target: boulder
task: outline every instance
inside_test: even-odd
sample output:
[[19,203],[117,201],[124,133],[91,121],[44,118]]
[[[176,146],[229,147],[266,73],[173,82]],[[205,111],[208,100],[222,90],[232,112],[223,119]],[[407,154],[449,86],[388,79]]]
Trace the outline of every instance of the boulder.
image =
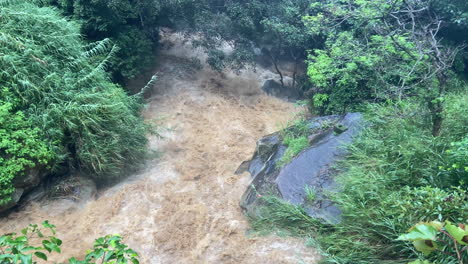
[[21,199],[25,195],[39,185],[46,175],[41,168],[31,168],[33,169],[28,169],[24,175],[14,178],[13,184],[15,191],[12,195],[12,199],[6,204],[0,206],[0,213],[4,212],[16,206]]
[[35,187],[39,185],[41,181],[46,175],[40,168],[34,168],[26,171],[26,173],[22,176],[16,177],[13,181],[13,185],[14,185],[16,189],[23,189],[25,193],[29,192],[31,190]]
[[46,191],[46,196],[51,199],[65,199],[77,202],[87,201],[93,199],[97,192],[96,184],[92,179],[79,175],[70,175],[72,176],[61,177],[53,181],[50,186]]
[[[340,190],[333,179],[334,174],[333,165],[347,154],[345,145],[351,143],[355,135],[359,133],[363,126],[362,114],[357,113],[349,113],[342,117],[338,116],[330,116],[314,118],[309,121],[310,134],[309,138],[310,146],[298,155],[288,164],[281,168],[277,168],[276,163],[283,155],[287,147],[283,145],[279,133],[266,136],[257,143],[257,148],[251,160],[244,163],[243,166],[248,169],[252,177],[251,183],[242,197],[239,205],[250,214],[255,214],[261,203],[258,196],[271,194],[276,195],[294,204],[303,206],[309,215],[329,223],[336,223],[340,221],[340,211],[326,196],[326,192]],[[314,190],[314,201],[307,200],[306,185],[310,190]],[[268,148],[264,147],[264,142],[271,142]]]
[[12,208],[17,205],[17,204],[21,198],[24,192],[24,189],[19,188],[15,190],[15,191],[12,195],[12,199],[8,202],[6,204],[0,205],[0,213],[4,212]]
[[296,101],[301,99],[302,95],[300,91],[296,89],[294,89],[288,86],[287,85],[283,86],[278,82],[274,80],[270,79],[270,80],[265,81],[262,87],[262,89],[266,94],[288,101]]

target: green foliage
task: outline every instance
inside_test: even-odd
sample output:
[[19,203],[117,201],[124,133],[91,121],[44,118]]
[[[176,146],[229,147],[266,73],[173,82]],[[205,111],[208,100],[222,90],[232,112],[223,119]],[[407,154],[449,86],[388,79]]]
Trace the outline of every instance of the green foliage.
[[93,1],[79,0],[41,0],[46,5],[51,5],[59,7],[64,14],[81,23],[81,32],[91,41],[98,41],[109,38],[115,42],[119,49],[112,60],[113,64],[109,65],[109,69],[113,74],[115,79],[119,81],[125,81],[136,76],[146,70],[151,66],[155,48],[158,41],[158,25],[157,21],[164,1],[141,1],[120,0],[116,1],[98,0]]
[[287,230],[293,235],[304,235],[316,231],[319,222],[315,219],[311,218],[304,210],[302,207],[291,204],[275,196],[262,196],[261,199],[263,205],[259,213],[254,216],[250,216],[252,225],[253,228],[258,231],[265,231],[270,233],[275,230]]
[[107,236],[99,238],[95,240],[93,248],[86,256],[84,261],[79,261],[75,258],[69,259],[69,264],[128,264],[126,263],[139,264],[138,255],[134,250],[130,249],[127,245],[122,243],[122,237],[118,235],[107,235]]
[[[448,90],[447,81],[452,70],[462,71],[463,67],[462,55],[457,56],[457,51],[463,47],[463,41],[443,41],[442,33],[436,25],[440,22],[447,28],[453,27],[457,20],[442,20],[442,14],[452,18],[458,15],[451,14],[433,6],[439,6],[443,1],[428,1],[422,0],[400,1],[375,0],[371,1],[316,1],[312,5],[310,15],[305,16],[304,20],[311,32],[326,39],[324,46],[311,51],[308,60],[308,75],[313,86],[309,92],[312,110],[320,114],[360,110],[362,104],[369,102],[383,102],[387,100],[398,100],[409,97],[416,97],[426,103],[431,112],[433,120],[433,135],[438,135],[440,131],[442,106],[440,102]],[[453,11],[455,6],[462,8],[460,3],[444,6]],[[456,67],[452,67],[454,60],[457,61]]]
[[445,254],[448,258],[461,264],[465,263],[468,259],[468,255],[466,251],[468,248],[468,231],[463,223],[457,226],[448,221],[444,223],[437,221],[433,221],[431,222],[425,222],[419,223],[409,229],[407,234],[399,236],[397,240],[411,241],[416,250],[422,253],[426,256],[428,256],[435,252],[441,254]]
[[309,145],[308,135],[310,131],[307,121],[304,119],[299,119],[295,121],[293,126],[287,128],[282,131],[283,143],[287,148],[281,159],[277,162],[276,166],[279,168],[284,166],[290,162],[295,156],[307,148]]
[[307,185],[304,189],[305,193],[306,201],[310,203],[314,202],[315,201],[317,197],[317,193],[315,189],[316,188],[311,187]]
[[[13,103],[12,115],[20,111],[34,129],[30,132],[32,137],[40,137],[38,141],[47,143],[48,149],[52,150],[54,159],[52,165],[63,165],[80,169],[103,180],[108,177],[119,175],[138,164],[144,158],[146,141],[145,135],[146,129],[139,114],[141,106],[139,98],[128,96],[121,87],[110,82],[104,71],[117,50],[110,41],[106,40],[85,46],[81,40],[78,26],[58,15],[57,11],[50,8],[40,8],[30,3],[10,3],[0,9],[0,54],[5,54],[0,57],[0,86],[8,88],[7,94],[2,94],[2,101]],[[44,155],[44,147],[38,143],[30,152]],[[38,156],[37,163],[44,163],[45,158]]]
[[[319,239],[331,263],[373,263],[391,259],[412,258],[414,253],[406,244],[393,240],[401,233],[408,229],[410,223],[435,219],[460,222],[467,218],[468,195],[464,188],[452,188],[447,178],[440,174],[438,166],[447,162],[443,151],[450,145],[450,137],[442,138],[433,138],[428,131],[421,131],[427,121],[424,115],[424,108],[413,103],[400,103],[396,105],[374,106],[369,109],[369,119],[373,126],[366,130],[350,149],[351,154],[344,164],[345,171],[338,179],[343,188],[343,192],[335,194],[333,198],[343,212],[343,219],[334,234],[323,234]],[[436,263],[451,263],[441,256]],[[349,243],[358,239],[359,243]],[[459,130],[452,133],[457,134]]]
[[[459,148],[458,144],[453,145],[452,142],[465,142],[463,133],[467,127],[460,126],[445,127],[440,137],[433,137],[429,131],[424,129],[430,121],[425,107],[414,101],[399,101],[401,102],[369,105],[367,111],[368,126],[349,148],[350,154],[338,167],[341,172],[336,179],[341,187],[339,193],[329,193],[330,197],[342,211],[341,223],[328,228],[317,223],[306,221],[304,225],[298,224],[286,224],[290,213],[299,219],[295,206],[290,205],[266,203],[269,208],[262,218],[253,220],[253,227],[273,230],[274,226],[285,228],[292,227],[291,234],[305,236],[315,236],[314,240],[324,256],[323,263],[369,264],[374,263],[405,263],[420,256],[409,243],[396,239],[415,223],[422,221],[450,221],[456,223],[465,222],[468,217],[468,194],[465,184],[456,177],[445,173],[439,167],[447,167],[460,157],[466,157],[466,151],[462,148],[452,157],[450,152]],[[448,114],[464,100],[466,95],[450,96],[445,100],[447,121],[446,126],[451,125],[454,121],[463,123],[467,121],[467,116]],[[428,261],[440,264],[453,263],[453,258],[442,253],[434,253],[429,256]],[[466,179],[466,172],[460,178]],[[275,214],[274,209],[281,213]]]
[[442,175],[446,178],[448,182],[454,185],[468,186],[468,149],[468,136],[461,141],[457,142],[451,142],[450,147],[446,152],[446,157],[447,163],[438,168],[442,171]]
[[[401,96],[397,88],[402,79],[398,76],[410,68],[413,62],[405,53],[397,50],[393,47],[390,38],[376,35],[365,41],[351,32],[344,31],[329,36],[325,44],[325,49],[317,49],[309,56],[308,75],[314,87],[312,101],[312,109],[321,114],[332,113],[341,113],[356,110],[363,102],[380,101]],[[403,37],[398,40],[401,45],[409,45]]]
[[309,146],[308,138],[304,136],[299,137],[295,138],[288,135],[283,139],[283,143],[288,147],[284,154],[278,162],[276,167],[282,167],[289,163],[295,156],[304,150]]
[[[32,128],[31,124],[24,116],[22,112],[13,112],[13,104],[2,100],[5,96],[0,99],[0,206],[10,201],[11,195],[14,191],[13,181],[15,177],[19,177],[26,173],[26,170],[40,165],[44,166],[55,157],[48,147],[47,142],[44,142],[40,135],[40,131],[36,128]],[[1,94],[6,95],[8,90],[4,89]]]
[[115,38],[115,42],[119,49],[113,62],[112,69],[118,75],[117,78],[126,80],[137,76],[150,67],[154,62],[154,44],[152,40],[146,36],[144,32],[131,27],[121,30],[119,34]]
[[[302,15],[308,11],[310,0],[273,0],[229,1],[207,0],[198,1],[182,0],[171,6],[174,23],[178,29],[190,32],[196,32],[204,37],[195,41],[195,45],[203,48],[207,51],[209,65],[218,70],[228,67],[239,70],[254,63],[256,49],[263,49],[264,53],[270,57],[270,62],[274,64],[279,60],[286,58],[299,64],[306,56],[306,49],[313,47],[315,43],[310,33],[302,22]],[[223,51],[224,41],[230,42],[234,50],[231,54]]]
[[[25,264],[31,264],[36,263],[40,259],[46,261],[48,260],[48,254],[53,253],[61,253],[61,249],[62,241],[55,237],[56,230],[55,226],[45,221],[41,226],[37,225],[32,225],[22,230],[20,236],[14,233],[0,236],[0,263],[5,264],[14,264],[18,263]],[[110,235],[96,239],[93,249],[88,252],[84,260],[80,261],[75,258],[71,258],[68,263],[71,264],[125,264],[130,263],[135,264],[139,263],[138,254],[126,245],[122,243],[122,238],[118,235]]]
[[[60,246],[63,242],[55,237],[55,226],[50,224],[46,220],[40,228],[38,225],[32,225],[22,230],[20,235],[18,236],[14,233],[0,236],[0,260],[2,264],[13,264],[15,263],[28,264],[37,263],[32,260],[35,258],[47,260],[47,253],[56,252],[61,253]],[[39,238],[41,242],[40,246],[34,246],[31,242],[31,238]],[[45,236],[43,232],[45,232],[48,231],[52,235]]]
[[383,101],[389,99],[398,99],[414,91],[408,91],[405,87],[416,83],[418,74],[422,76],[427,63],[425,58],[416,59],[419,57],[412,41],[404,34],[397,35],[386,33],[387,27],[383,25],[382,18],[389,16],[390,12],[397,10],[400,2],[390,5],[388,1],[377,0],[379,1],[356,1],[349,9],[346,1],[331,2],[327,1],[322,2],[316,1],[312,6],[312,15],[304,17],[305,22],[309,27],[310,31],[326,37],[325,46],[312,52],[309,57],[308,64],[308,75],[314,88],[309,92],[312,96],[312,109],[321,114],[328,113],[339,113],[356,110],[363,102],[370,102]]
[[449,94],[445,97],[445,110],[444,114],[445,120],[445,125],[442,130],[442,135],[452,138],[452,141],[459,141],[463,139],[468,133],[468,120],[466,117],[468,114],[468,107],[466,107],[466,103],[468,100],[468,94],[465,92],[468,88],[468,84],[461,84],[461,92]]

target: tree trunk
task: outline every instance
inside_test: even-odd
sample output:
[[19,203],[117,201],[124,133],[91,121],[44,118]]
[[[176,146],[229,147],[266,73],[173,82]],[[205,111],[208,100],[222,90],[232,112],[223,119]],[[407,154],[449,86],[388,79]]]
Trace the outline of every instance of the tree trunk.
[[284,88],[284,80],[283,75],[278,66],[278,62],[276,57],[272,54],[272,51],[268,50],[268,55],[270,58],[274,66],[276,71],[280,76],[280,82],[283,88]]
[[294,66],[293,78],[292,83],[292,89],[295,89],[296,87],[296,81],[297,73],[298,63],[297,59],[295,59]]
[[283,75],[278,66],[277,61],[276,59],[273,59],[273,63],[275,67],[275,69],[280,76],[280,82],[283,88],[285,87],[284,84]]
[[443,115],[443,108],[441,103],[435,103],[437,104],[432,104],[431,108],[432,124],[432,135],[435,137],[441,136],[440,135],[442,127],[443,119],[442,113]]
[[441,131],[443,122],[443,116],[444,108],[442,100],[441,100],[445,93],[446,87],[447,76],[443,73],[437,74],[437,78],[439,82],[439,86],[438,97],[433,99],[429,101],[429,108],[431,113],[432,123],[432,134],[435,138],[436,137],[440,136]]

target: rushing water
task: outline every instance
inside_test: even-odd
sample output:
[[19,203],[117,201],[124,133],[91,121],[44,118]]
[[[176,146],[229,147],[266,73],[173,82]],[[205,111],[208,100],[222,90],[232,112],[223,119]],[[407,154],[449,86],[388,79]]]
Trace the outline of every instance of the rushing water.
[[260,84],[274,74],[267,70],[247,71],[238,76],[229,72],[222,74],[212,72],[206,67],[202,70],[194,70],[183,57],[193,53],[180,42],[176,42],[160,56],[157,71],[160,77],[144,113],[147,122],[156,122],[167,129],[163,132],[164,138],[150,137],[150,147],[158,149],[164,154],[159,158],[148,162],[146,169],[111,188],[101,191],[95,200],[77,204],[64,200],[28,204],[0,220],[0,234],[17,230],[31,223],[37,223],[47,220],[57,225],[58,235],[63,241],[63,254],[54,256],[54,261],[63,261],[72,256],[82,257],[95,238],[108,234],[118,233],[124,236],[126,243],[139,252],[144,263],[316,263],[319,257],[313,249],[305,247],[302,239],[248,236],[249,225],[238,205],[238,201],[249,181],[249,174],[237,175],[233,173],[241,162],[250,158],[255,147],[255,142],[262,136],[276,131],[300,110],[293,105],[262,94]]

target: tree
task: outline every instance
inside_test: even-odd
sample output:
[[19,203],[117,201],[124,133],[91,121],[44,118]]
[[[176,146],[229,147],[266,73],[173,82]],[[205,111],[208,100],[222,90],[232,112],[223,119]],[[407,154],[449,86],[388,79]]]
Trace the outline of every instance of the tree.
[[124,0],[113,1],[101,0],[44,0],[45,4],[59,7],[62,10],[63,14],[81,22],[81,31],[88,40],[93,41],[98,41],[108,38],[112,39],[119,48],[116,52],[109,67],[115,80],[122,82],[135,77],[140,74],[151,66],[153,62],[154,51],[158,43],[158,37],[159,31],[158,22],[163,1],[154,1],[140,0],[136,1]]
[[[174,24],[176,28],[191,33],[201,34],[202,37],[194,41],[195,47],[203,47],[208,55],[208,62],[214,69],[221,70],[227,67],[238,70],[255,64],[255,56],[262,52],[267,55],[279,76],[283,87],[285,84],[283,71],[280,66],[280,61],[285,60],[293,62],[294,66],[291,86],[296,86],[298,76],[303,62],[307,54],[306,50],[315,46],[316,41],[302,22],[302,16],[308,12],[309,0],[294,1],[290,0],[276,0],[272,1],[260,0],[244,1],[207,0],[203,1],[179,1],[177,5],[170,7],[175,9],[169,13],[176,14]],[[234,49],[230,53],[222,49],[226,42]]]
[[312,103],[323,112],[344,111],[347,106],[355,107],[366,101],[398,100],[410,96],[419,96],[431,111],[433,136],[439,136],[442,124],[443,98],[448,87],[447,80],[456,56],[465,46],[461,45],[451,45],[443,40],[439,35],[441,28],[446,25],[436,10],[431,8],[429,1],[421,0],[379,0],[375,1],[348,1],[314,2],[314,15],[305,18],[312,32],[327,36],[326,48],[315,50],[310,57],[308,74],[314,87]]
[[[388,27],[387,33],[394,42],[396,47],[404,51],[415,60],[414,68],[418,67],[420,63],[424,63],[425,69],[421,76],[416,77],[419,79],[415,84],[408,86],[404,78],[401,84],[402,89],[410,89],[418,85],[423,84],[424,89],[422,95],[431,112],[432,120],[432,132],[433,136],[439,136],[442,127],[443,117],[443,100],[447,90],[448,75],[451,68],[458,53],[466,47],[465,43],[454,47],[444,44],[439,34],[444,22],[441,18],[435,11],[431,9],[427,2],[423,0],[412,0],[410,1],[405,1],[401,8],[390,13],[390,17],[384,19],[384,23]],[[400,47],[394,38],[399,35],[407,35],[415,46],[410,49],[404,47]],[[415,74],[410,71],[407,76]],[[430,84],[436,80],[436,84]]]

